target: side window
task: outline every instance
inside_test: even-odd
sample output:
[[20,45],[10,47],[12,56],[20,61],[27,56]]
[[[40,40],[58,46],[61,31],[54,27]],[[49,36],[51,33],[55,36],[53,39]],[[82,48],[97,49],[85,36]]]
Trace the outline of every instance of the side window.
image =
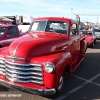
[[9,27],[8,30],[7,35],[12,36],[18,36],[18,32],[16,28],[17,27]]
[[0,36],[3,36],[5,31],[6,31],[6,28],[4,27],[0,27]]
[[73,36],[78,35],[77,30],[77,24],[72,24],[71,31],[71,36]]

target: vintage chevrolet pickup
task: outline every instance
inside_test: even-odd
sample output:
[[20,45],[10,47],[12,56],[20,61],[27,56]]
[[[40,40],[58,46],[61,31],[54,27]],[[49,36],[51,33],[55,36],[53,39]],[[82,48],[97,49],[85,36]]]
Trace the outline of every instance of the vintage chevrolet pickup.
[[3,85],[9,87],[13,87],[13,88],[22,90],[34,93],[38,93],[40,95],[52,95],[61,93],[63,89],[64,85],[66,76],[65,72],[70,74],[74,72],[81,62],[83,61],[87,45],[84,35],[80,35],[78,29],[78,22],[74,20],[66,18],[60,17],[44,17],[42,18],[38,18],[34,19],[26,35],[24,35],[21,37],[12,42],[9,47],[5,47],[0,49],[0,85]]

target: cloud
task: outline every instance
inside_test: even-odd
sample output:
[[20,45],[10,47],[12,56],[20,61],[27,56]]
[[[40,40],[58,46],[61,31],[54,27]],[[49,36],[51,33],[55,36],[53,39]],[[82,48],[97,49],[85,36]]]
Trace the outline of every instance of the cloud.
[[[27,2],[24,0],[0,0],[0,9],[4,9],[0,11],[1,14],[6,14],[6,15],[10,14],[17,15],[28,15],[32,14],[31,15],[36,17],[41,16],[56,16],[71,17],[72,12],[75,13],[99,13],[100,11],[99,12],[100,6],[99,8],[100,1],[98,0],[93,1],[95,0],[47,0],[49,1],[45,0],[28,0],[28,2]],[[73,15],[73,18],[75,18],[75,15]],[[73,8],[73,10],[70,9]]]

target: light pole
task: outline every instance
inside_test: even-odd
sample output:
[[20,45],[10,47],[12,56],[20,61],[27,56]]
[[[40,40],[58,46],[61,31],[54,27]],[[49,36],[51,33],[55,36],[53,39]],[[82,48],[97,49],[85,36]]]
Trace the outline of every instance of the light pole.
[[73,16],[73,8],[71,8],[71,20]]
[[98,23],[98,18],[100,17],[97,17],[97,25]]

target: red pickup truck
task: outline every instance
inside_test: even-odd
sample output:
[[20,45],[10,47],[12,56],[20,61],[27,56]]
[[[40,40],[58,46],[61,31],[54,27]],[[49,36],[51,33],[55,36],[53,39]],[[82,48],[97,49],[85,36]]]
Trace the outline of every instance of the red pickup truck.
[[70,74],[73,73],[78,66],[83,61],[87,45],[84,35],[80,35],[78,29],[78,22],[74,20],[66,18],[60,17],[44,17],[42,18],[38,18],[34,19],[31,25],[27,34],[22,36],[11,43],[9,47],[1,48],[0,51],[0,84],[3,85],[10,87],[27,91],[34,93],[37,93],[41,95],[52,95],[60,93],[63,89],[64,85],[64,80],[66,77],[65,71],[66,72]]
[[3,47],[7,46],[13,41],[17,38],[23,35],[21,34],[20,33],[18,27],[15,25],[10,25],[12,24],[6,25],[7,24],[3,25],[0,25],[0,48]]

